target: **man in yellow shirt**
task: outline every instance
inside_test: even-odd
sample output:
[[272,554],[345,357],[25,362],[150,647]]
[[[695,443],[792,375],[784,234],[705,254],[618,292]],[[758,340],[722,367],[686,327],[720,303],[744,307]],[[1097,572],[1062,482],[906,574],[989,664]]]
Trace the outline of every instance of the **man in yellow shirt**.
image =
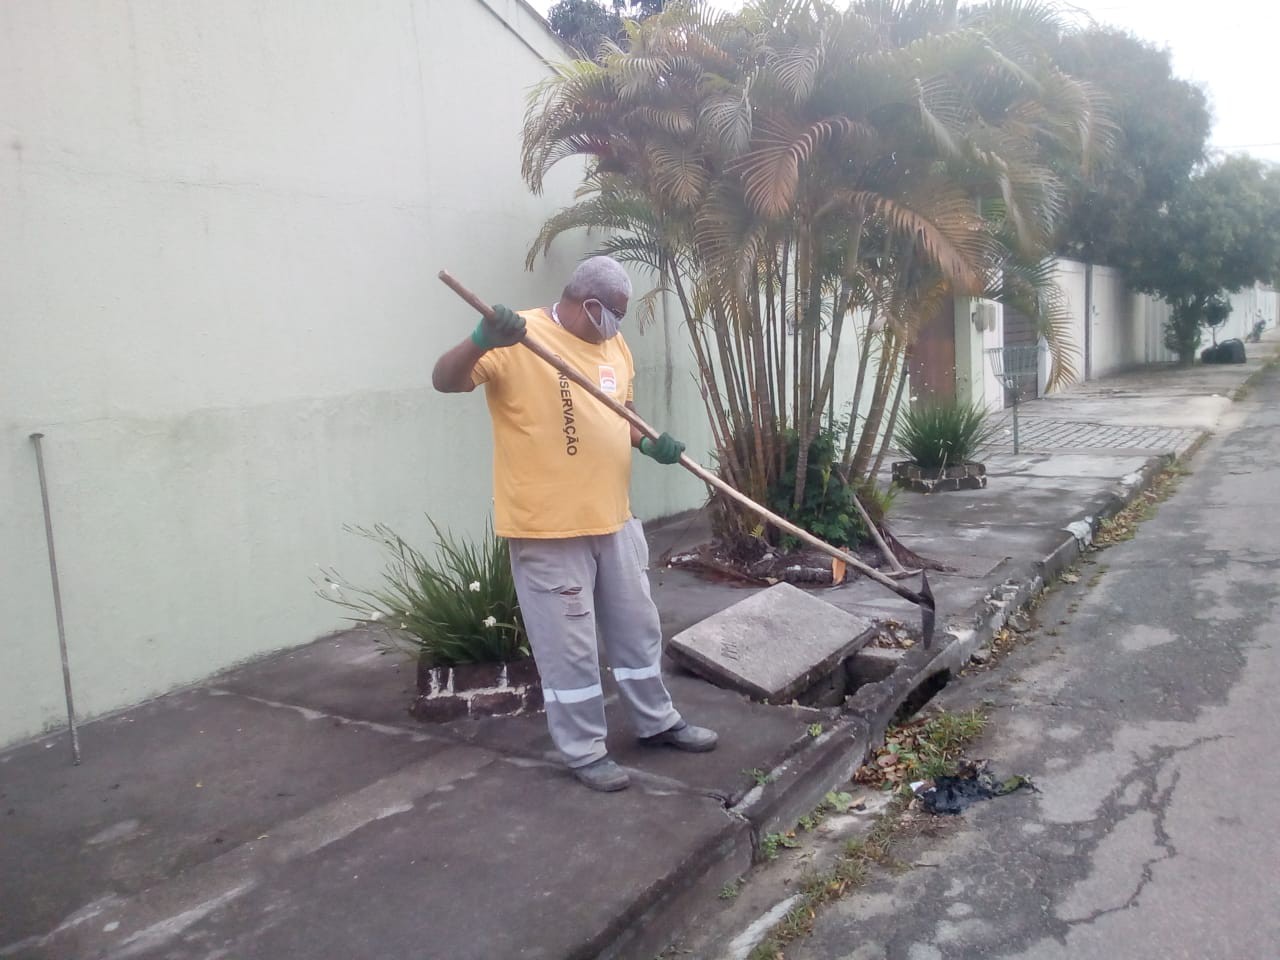
[[483,383],[493,425],[495,532],[509,539],[512,569],[522,614],[541,677],[550,735],[579,781],[602,792],[625,789],[629,782],[626,772],[607,756],[605,715],[597,648],[597,628],[637,735],[646,743],[697,752],[715,749],[716,733],[687,724],[676,711],[660,674],[661,631],[647,576],[648,547],[639,521],[631,515],[629,500],[631,448],[664,464],[676,463],[685,446],[666,433],[652,441],[518,343],[526,332],[612,395],[632,407],[634,362],[619,329],[633,289],[624,268],[610,257],[591,257],[576,268],[555,305],[516,313],[501,305],[466,339],[438,359],[432,383],[441,392],[468,392]]

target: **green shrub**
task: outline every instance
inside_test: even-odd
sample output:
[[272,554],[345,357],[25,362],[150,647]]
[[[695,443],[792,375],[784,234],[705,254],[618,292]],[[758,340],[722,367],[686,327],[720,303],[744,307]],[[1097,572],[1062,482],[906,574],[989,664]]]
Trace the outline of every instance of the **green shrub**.
[[[768,506],[775,512],[827,542],[837,546],[854,546],[868,534],[852,499],[853,492],[835,466],[837,434],[824,431],[817,436],[810,447],[803,498],[799,510],[793,510],[799,439],[792,431],[787,435],[786,466],[781,477],[769,489]],[[794,546],[793,538],[783,537],[783,546]]]
[[357,614],[352,622],[383,628],[386,643],[417,656],[435,666],[514,661],[530,654],[511,571],[507,540],[495,536],[490,525],[479,544],[453,537],[431,521],[436,538],[437,558],[430,559],[385,525],[346,528],[380,545],[388,556],[380,587],[368,589],[350,585],[334,571],[323,571],[324,583],[318,589],[319,595]]
[[882,488],[877,486],[872,480],[865,480],[858,488],[859,497],[864,507],[874,523],[881,526],[886,519],[899,492],[899,488],[891,484]]
[[996,425],[987,419],[987,411],[979,405],[951,402],[916,405],[903,413],[897,435],[897,445],[909,459],[922,468],[931,469],[960,464],[973,460],[979,450],[992,439],[997,429]]

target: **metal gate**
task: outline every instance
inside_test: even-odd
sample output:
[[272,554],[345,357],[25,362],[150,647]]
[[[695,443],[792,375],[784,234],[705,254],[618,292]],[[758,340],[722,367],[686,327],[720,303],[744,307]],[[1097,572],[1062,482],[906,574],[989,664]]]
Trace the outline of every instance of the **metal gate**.
[[[1024,314],[1006,305],[1004,308],[1003,347],[1034,347],[1039,341],[1033,322]],[[1018,389],[1018,401],[1035,400],[1039,395],[1039,376],[1022,380]],[[1006,386],[1003,407],[1009,407],[1013,401],[1013,388]]]

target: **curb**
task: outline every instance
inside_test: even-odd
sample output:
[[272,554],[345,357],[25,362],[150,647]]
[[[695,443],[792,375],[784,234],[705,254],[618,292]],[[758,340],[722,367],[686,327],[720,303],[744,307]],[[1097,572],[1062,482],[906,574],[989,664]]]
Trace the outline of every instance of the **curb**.
[[[1117,515],[1150,488],[1156,477],[1172,465],[1191,459],[1207,441],[1211,432],[1203,429],[1187,446],[1148,458],[1141,468],[1085,502],[1083,511],[1063,527],[1062,543],[1041,558],[1020,564],[976,604],[946,620],[940,646],[910,648],[886,678],[862,685],[847,699],[838,721],[809,748],[795,753],[770,772],[771,782],[755,787],[728,810],[729,815],[743,820],[750,833],[753,855],[749,867],[759,862],[761,840],[771,832],[786,831],[818,805],[826,793],[848,780],[881,741],[896,715],[912,698],[936,691],[969,663],[973,653],[989,645],[1015,614],[1022,612],[1081,557],[1091,544],[1102,522]],[[715,911],[719,885],[739,876],[726,858],[704,866],[704,875],[680,877],[678,894],[664,897],[664,905],[646,912],[638,922],[666,928],[663,937],[626,936],[625,953],[611,948],[600,956],[649,960],[709,910]],[[1250,386],[1280,360],[1280,343],[1261,368],[1251,374],[1241,386]],[[691,895],[699,902],[690,910],[666,901]]]
[[[786,831],[818,805],[826,793],[847,781],[879,742],[902,707],[914,697],[934,692],[967,665],[974,653],[989,644],[1014,615],[1022,611],[1079,559],[1092,543],[1101,523],[1117,515],[1146,491],[1163,470],[1194,455],[1209,437],[1208,431],[1201,431],[1196,439],[1177,452],[1149,457],[1141,468],[1088,500],[1076,518],[1063,527],[1064,540],[1044,557],[1020,565],[974,605],[949,618],[941,630],[942,642],[930,648],[916,647],[909,650],[885,679],[860,686],[848,699],[833,727],[771,769],[769,782],[754,787],[726,812],[744,828],[727,839],[724,834],[697,850],[670,878],[656,901],[628,922],[599,956],[617,960],[649,960],[672,942],[674,935],[715,912],[721,886],[741,876],[761,860],[761,842],[769,833]],[[746,856],[746,835],[750,840],[751,855]]]
[[1272,349],[1270,353],[1263,356],[1259,368],[1250,373],[1240,384],[1235,387],[1228,396],[1233,403],[1242,401],[1248,393],[1269,370],[1280,364],[1280,342],[1271,341]]
[[865,757],[870,744],[869,729],[861,718],[845,714],[835,721],[833,727],[812,740],[810,747],[785,760],[769,772],[769,782],[754,787],[736,804],[728,809],[731,814],[742,818],[750,825],[757,861],[762,840],[767,834],[791,829],[800,818],[810,813],[833,787],[849,779]]
[[710,917],[719,908],[719,890],[749,872],[754,860],[754,839],[748,823],[735,817],[722,832],[690,851],[685,860],[647,888],[628,909],[598,934],[566,956],[565,960],[649,960],[662,953],[678,933],[692,927],[701,919]]
[[1209,433],[1204,431],[1180,453],[1150,456],[1140,470],[1121,479],[1109,490],[1088,500],[1085,510],[1063,528],[1066,538],[1053,550],[1038,560],[1023,564],[1012,576],[1008,576],[977,603],[947,621],[942,646],[929,649],[917,648],[908,651],[894,671],[883,680],[860,687],[848,700],[845,710],[868,724],[871,744],[879,743],[900,706],[918,691],[932,684],[940,686],[966,666],[975,652],[988,646],[1014,615],[1024,610],[1079,559],[1090,545],[1102,522],[1117,515],[1146,491],[1158,475],[1173,464],[1190,458],[1206,441]]
[[692,850],[683,862],[653,884],[606,929],[569,955],[568,960],[599,957],[603,960],[651,960],[669,946],[676,934],[715,917],[722,907],[719,896],[724,886],[744,876],[761,860],[761,842],[769,833],[791,829],[800,818],[813,810],[832,787],[848,780],[866,755],[870,745],[867,728],[859,719],[844,716],[833,719],[828,730],[790,751],[768,774],[768,782],[755,786],[725,810],[728,827]]

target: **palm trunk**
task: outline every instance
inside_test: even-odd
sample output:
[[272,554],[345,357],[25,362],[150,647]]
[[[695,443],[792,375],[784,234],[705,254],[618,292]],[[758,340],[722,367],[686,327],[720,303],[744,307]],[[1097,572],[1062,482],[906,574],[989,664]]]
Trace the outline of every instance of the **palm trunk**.
[[857,423],[870,357],[870,351],[874,334],[873,329],[880,306],[878,299],[873,299],[870,307],[865,331],[859,345],[859,363],[851,405],[849,428],[846,434],[843,453],[841,459],[842,468],[847,472],[852,460],[854,438],[857,433]]
[[804,272],[797,280],[797,289],[804,292],[798,322],[802,334],[803,354],[800,363],[800,380],[796,418],[796,428],[798,444],[792,511],[798,511],[803,501],[806,486],[809,446],[814,434],[812,425],[814,417],[813,401],[814,379],[813,369],[818,329],[817,312],[821,296],[812,236],[807,236],[804,248]]
[[681,304],[699,372],[700,382],[720,457],[721,467],[736,477],[741,471],[736,452],[728,442],[731,432],[716,378],[714,369],[710,364],[702,339],[699,318],[695,316],[686,291],[677,273],[673,269],[667,272]]
[[896,430],[896,426],[900,413],[902,399],[908,376],[910,360],[910,350],[906,349],[904,353],[902,368],[898,375],[898,384],[889,417],[875,462],[868,477],[873,480],[879,473],[888,450],[891,445]]
[[889,354],[888,363],[882,355],[872,402],[853,462],[850,475],[852,482],[856,483],[862,480],[880,430],[884,414],[893,372],[896,368],[900,353],[900,347],[896,336],[887,336],[886,340],[892,342],[886,344]]

